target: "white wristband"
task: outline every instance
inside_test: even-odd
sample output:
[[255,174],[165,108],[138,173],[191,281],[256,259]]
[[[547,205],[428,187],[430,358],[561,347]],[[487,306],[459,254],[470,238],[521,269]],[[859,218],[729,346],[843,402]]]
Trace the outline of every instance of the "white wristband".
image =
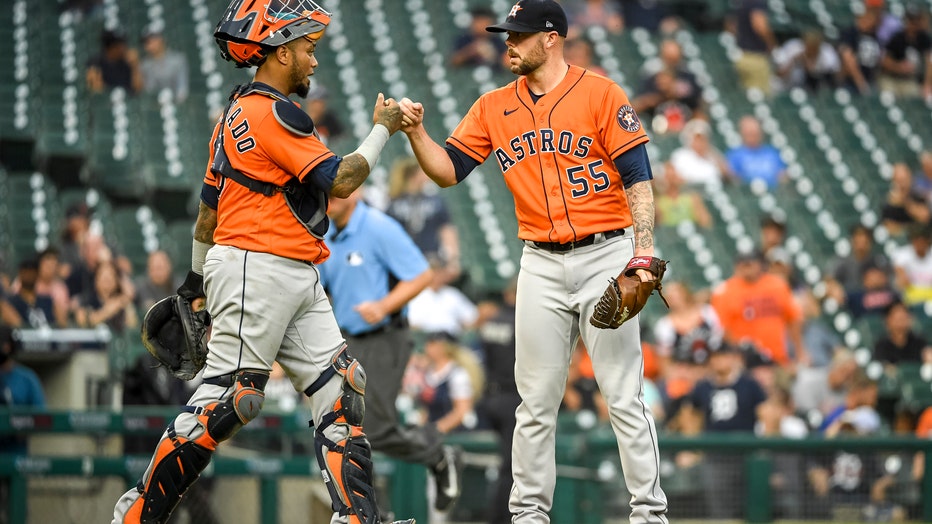
[[193,272],[199,275],[203,275],[203,268],[205,261],[207,252],[212,246],[211,244],[203,243],[193,238],[192,245],[192,259],[191,266]]
[[374,167],[382,150],[390,137],[390,133],[387,127],[382,124],[375,124],[371,132],[362,142],[359,146],[352,154],[359,154],[365,158],[369,166],[370,170]]

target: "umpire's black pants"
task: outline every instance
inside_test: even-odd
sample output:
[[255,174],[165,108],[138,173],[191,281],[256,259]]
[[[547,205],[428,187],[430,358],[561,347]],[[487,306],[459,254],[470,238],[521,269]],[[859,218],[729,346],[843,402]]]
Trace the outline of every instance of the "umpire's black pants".
[[517,392],[490,392],[482,403],[482,408],[492,428],[499,435],[501,463],[496,486],[492,494],[487,520],[488,524],[507,524],[511,522],[511,514],[509,508],[509,498],[513,482],[512,475],[512,446],[515,427],[515,411],[521,400]]
[[376,333],[357,337],[347,336],[348,353],[357,359],[366,371],[365,412],[363,427],[373,449],[394,458],[409,462],[422,464],[432,469],[443,459],[442,437],[433,424],[416,427],[403,427],[400,423],[395,403],[401,388],[404,372],[414,347],[409,332],[403,328],[390,326]]

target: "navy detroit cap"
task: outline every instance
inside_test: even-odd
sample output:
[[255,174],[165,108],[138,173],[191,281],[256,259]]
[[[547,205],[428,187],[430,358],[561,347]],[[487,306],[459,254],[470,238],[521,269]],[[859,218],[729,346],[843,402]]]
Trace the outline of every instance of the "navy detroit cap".
[[519,0],[511,9],[505,22],[486,27],[486,31],[499,33],[510,31],[527,33],[556,31],[561,37],[566,37],[568,28],[567,16],[561,6],[555,0]]

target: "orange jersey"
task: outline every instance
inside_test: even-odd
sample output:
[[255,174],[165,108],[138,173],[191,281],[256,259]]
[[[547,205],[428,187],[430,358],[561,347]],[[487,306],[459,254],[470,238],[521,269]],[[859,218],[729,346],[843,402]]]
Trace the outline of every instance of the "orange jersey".
[[[224,148],[231,166],[249,177],[281,186],[296,176],[302,181],[315,166],[334,155],[316,136],[300,136],[289,131],[278,122],[273,114],[272,107],[276,100],[262,93],[252,93],[236,99],[228,111],[225,122],[217,122],[211,141],[212,145],[221,126],[224,133]],[[283,195],[279,193],[269,196],[254,192],[232,180],[227,180],[212,173],[213,151],[211,151],[204,183],[220,188],[217,210],[217,227],[214,233],[214,243],[233,246],[245,250],[269,253],[288,258],[318,263],[323,262],[330,254],[324,242],[311,235],[290,211]]]
[[727,337],[735,342],[748,339],[754,342],[776,362],[783,365],[789,362],[786,346],[786,335],[789,324],[802,320],[802,313],[786,281],[776,275],[765,273],[755,282],[750,283],[735,277],[728,280],[712,296],[711,303],[719,317]]
[[613,160],[630,148],[649,141],[624,91],[614,81],[572,65],[566,76],[555,89],[541,97],[535,104],[531,98],[525,76],[481,96],[446,142],[480,163],[491,155],[496,159],[507,185],[514,196],[519,238],[525,240],[566,243],[600,232],[631,227],[632,218],[622,180]]

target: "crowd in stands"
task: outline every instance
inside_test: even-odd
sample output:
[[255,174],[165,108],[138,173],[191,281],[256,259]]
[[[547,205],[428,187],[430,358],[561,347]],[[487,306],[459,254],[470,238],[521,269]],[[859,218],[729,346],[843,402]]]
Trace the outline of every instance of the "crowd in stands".
[[[827,302],[878,326],[875,339],[863,342],[890,377],[902,366],[932,365],[932,342],[929,338],[932,306],[932,150],[915,157],[897,159],[877,227],[858,224],[849,231],[850,253],[824,262],[824,280],[815,286],[805,285],[783,245],[788,232],[783,216],[746,217],[749,224],[761,220],[756,247],[738,251],[731,274],[715,289],[694,289],[688,281],[663,282],[669,310],[653,323],[641,323],[645,363],[645,400],[665,434],[744,432],[785,438],[906,433],[932,439],[932,407],[884,404],[878,396],[879,377],[871,376],[821,315]],[[513,297],[468,297],[459,236],[444,200],[413,158],[402,159],[391,166],[386,212],[402,225],[431,263],[432,283],[407,306],[407,323],[421,342],[406,371],[402,393],[408,423],[433,422],[442,433],[490,429],[507,436],[508,421],[487,398],[516,397],[513,377],[507,378],[509,334],[513,343]],[[678,137],[681,145],[666,158],[653,158],[657,225],[667,229],[689,221],[706,230],[714,226],[703,196],[728,184],[761,184],[772,193],[785,181],[787,166],[752,114],[739,118],[740,145],[719,151],[699,84],[685,64],[681,47],[673,36],[679,23],[662,1],[568,0],[573,29],[566,43],[568,61],[601,73],[584,30],[595,24],[614,35],[636,26],[664,34],[657,60],[645,63],[630,101],[653,134]],[[38,383],[8,358],[14,344],[8,329],[98,328],[134,337],[146,309],[178,288],[178,273],[166,251],[149,252],[145,274],[135,274],[127,258],[90,227],[93,211],[78,204],[67,210],[60,240],[0,277],[0,384],[11,384],[11,369],[30,392],[28,402],[3,389],[4,403],[45,404]],[[810,29],[780,43],[770,26],[767,1],[739,0],[731,26],[743,55],[734,65],[743,86],[773,96],[793,88],[815,91],[843,87],[863,96],[887,90],[899,97],[932,97],[929,10],[908,6],[902,18],[889,14],[882,0],[865,0],[863,9],[835,42]],[[840,451],[814,459],[798,455],[781,456],[772,475],[776,510],[784,517],[841,517],[867,508],[890,519],[917,511],[919,499],[893,496],[896,489],[918,489],[922,463],[907,455],[894,470],[884,458]],[[184,54],[169,48],[157,27],[142,35],[142,58],[119,31],[103,32],[100,52],[88,63],[86,83],[92,93],[119,86],[130,93],[171,91],[178,102],[188,97],[188,68]],[[696,475],[703,515],[724,518],[742,517],[743,462],[734,455],[680,452],[664,458],[682,475]],[[502,68],[506,62],[504,41],[484,31],[497,17],[489,9],[474,9],[470,27],[451,44],[451,66]],[[573,352],[563,408],[567,413],[588,412],[604,423],[608,415],[582,341]],[[153,397],[151,362],[146,355],[130,365],[124,381],[124,404],[180,403],[191,390],[180,384]],[[346,128],[327,106],[327,90],[317,86],[305,104],[324,140],[339,137]],[[278,369],[267,390],[269,409],[294,410],[301,400]],[[881,230],[900,245],[887,254],[874,242]]]

